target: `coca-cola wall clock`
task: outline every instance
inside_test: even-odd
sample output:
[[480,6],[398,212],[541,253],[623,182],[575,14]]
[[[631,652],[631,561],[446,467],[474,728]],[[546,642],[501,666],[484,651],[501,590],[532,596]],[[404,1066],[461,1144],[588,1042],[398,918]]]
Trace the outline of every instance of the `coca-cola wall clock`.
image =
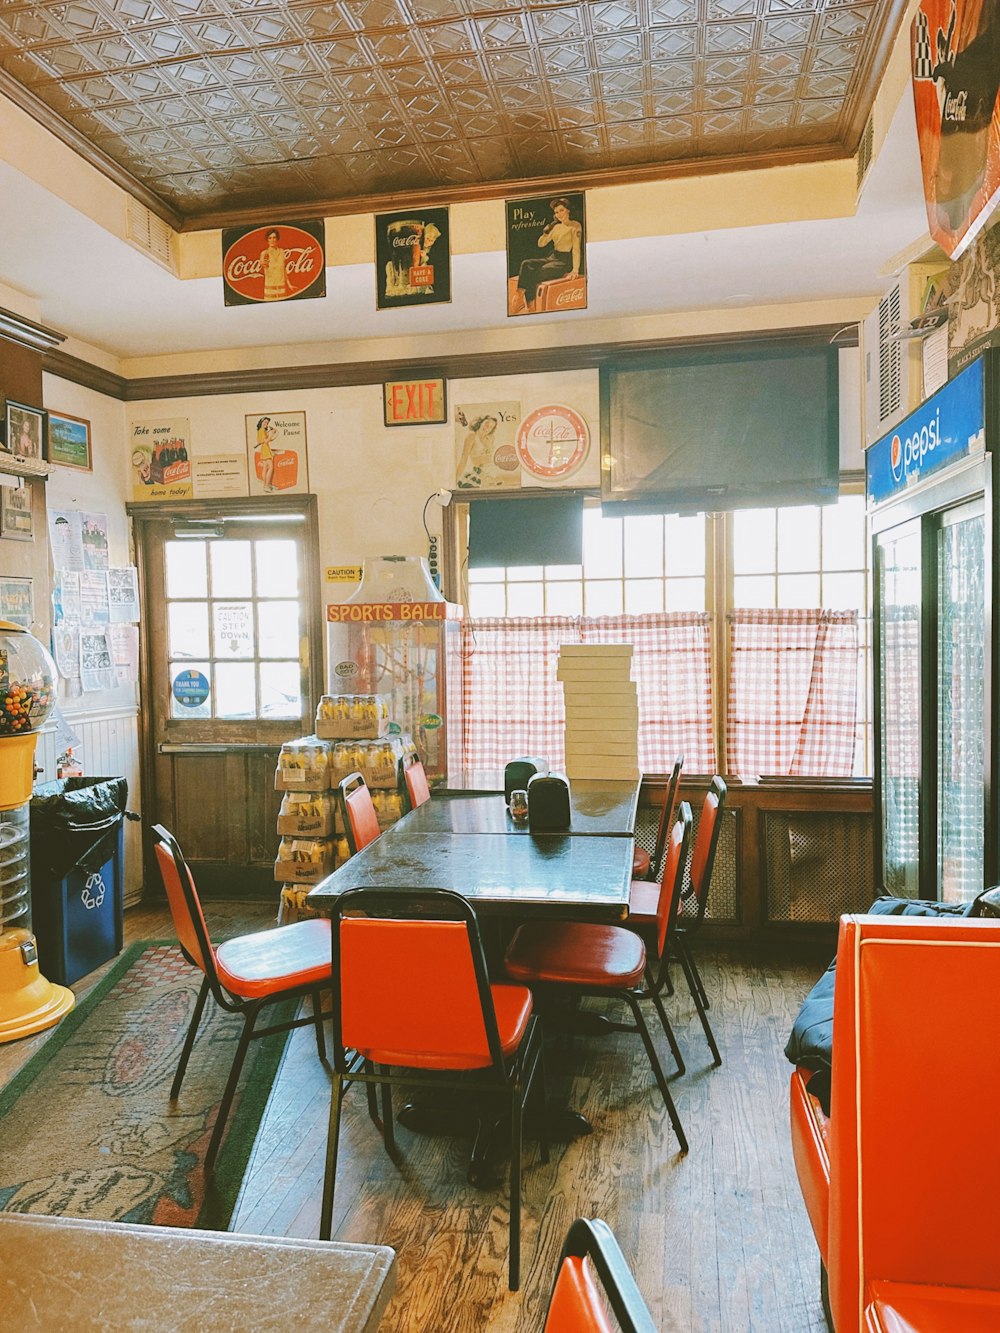
[[255,228],[227,228],[222,231],[224,295],[226,306],[231,306],[318,298],[326,296],[324,223],[320,222],[284,223],[278,222]]

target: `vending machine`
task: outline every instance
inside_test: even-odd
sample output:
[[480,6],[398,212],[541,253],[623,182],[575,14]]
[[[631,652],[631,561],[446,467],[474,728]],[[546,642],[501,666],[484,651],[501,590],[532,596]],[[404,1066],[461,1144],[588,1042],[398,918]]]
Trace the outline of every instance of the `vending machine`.
[[875,882],[884,893],[963,903],[1000,878],[998,859],[998,747],[992,736],[1000,711],[998,692],[998,580],[994,572],[999,517],[995,471],[1000,429],[1000,363],[992,350],[969,365],[867,452],[866,483],[874,584]]

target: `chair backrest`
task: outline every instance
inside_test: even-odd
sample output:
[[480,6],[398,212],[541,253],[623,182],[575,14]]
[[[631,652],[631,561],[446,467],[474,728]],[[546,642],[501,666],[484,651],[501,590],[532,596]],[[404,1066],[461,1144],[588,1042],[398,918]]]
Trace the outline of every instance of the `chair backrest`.
[[415,809],[430,799],[431,795],[429,785],[424,767],[420,760],[414,760],[404,769],[404,779],[410,808]]
[[341,979],[333,1004],[333,1031],[336,1061],[344,1062],[349,1048],[385,1063],[408,1067],[438,1069],[494,1069],[505,1079],[504,1064],[488,972],[475,912],[461,895],[444,889],[362,888],[346,891],[336,901],[332,919],[333,973]]
[[679,784],[684,762],[684,756],[678,756],[675,761],[669,778],[651,860],[652,871],[651,878],[662,881],[664,868],[663,862],[668,836],[673,826],[675,809],[679,791]]
[[155,825],[152,830],[156,837],[155,853],[174,925],[182,951],[190,963],[202,970],[213,984],[217,984],[215,957],[192,874],[174,837],[162,825]]
[[655,1333],[656,1327],[617,1242],[609,1227],[601,1219],[581,1219],[573,1223],[566,1237],[544,1327],[544,1333],[612,1333],[615,1327],[607,1317],[604,1300],[605,1295],[623,1333]]
[[657,951],[662,966],[667,966],[667,938],[679,914],[693,820],[690,804],[683,800],[678,807],[678,816],[672,827],[664,860],[664,871],[657,902]]
[[720,776],[714,776],[703,804],[691,859],[690,879],[692,892],[697,901],[697,921],[702,920],[705,911],[721,828],[721,815],[727,797],[727,785]]
[[355,772],[347,776],[340,782],[339,787],[345,830],[350,850],[353,855],[375,840],[381,834],[371,794],[361,773]]

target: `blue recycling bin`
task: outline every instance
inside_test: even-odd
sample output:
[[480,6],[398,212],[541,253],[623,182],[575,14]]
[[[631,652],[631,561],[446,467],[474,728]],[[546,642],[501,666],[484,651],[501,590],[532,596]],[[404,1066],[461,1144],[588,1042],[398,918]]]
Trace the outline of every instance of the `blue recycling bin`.
[[123,945],[123,824],[128,793],[125,778],[68,778],[36,786],[31,803],[31,844],[33,927],[43,974],[63,985],[70,985],[119,954]]

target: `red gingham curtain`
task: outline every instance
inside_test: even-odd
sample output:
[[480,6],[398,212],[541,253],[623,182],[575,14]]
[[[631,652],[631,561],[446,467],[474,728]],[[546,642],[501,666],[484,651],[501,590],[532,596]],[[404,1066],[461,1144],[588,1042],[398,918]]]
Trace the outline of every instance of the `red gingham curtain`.
[[853,770],[857,693],[858,639],[856,611],[745,609],[728,612],[730,652],[726,747],[728,771],[737,775],[850,776]]
[[539,755],[557,769],[565,763],[563,693],[555,675],[561,643],[633,643],[632,678],[636,681],[639,704],[639,765],[644,772],[669,772],[677,755],[684,753],[688,772],[712,772],[716,768],[711,707],[710,618],[707,613],[688,612],[594,618],[545,617],[466,619],[462,622],[463,695],[462,700],[462,766],[466,771],[499,770],[514,755]]

